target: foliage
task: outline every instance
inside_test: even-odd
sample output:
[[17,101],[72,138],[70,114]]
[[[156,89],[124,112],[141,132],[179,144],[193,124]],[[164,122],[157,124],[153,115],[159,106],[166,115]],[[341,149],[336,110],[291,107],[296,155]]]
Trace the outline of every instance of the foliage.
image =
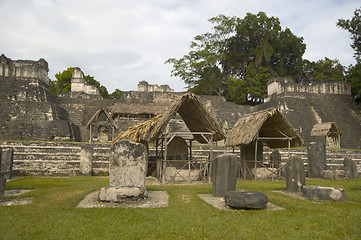
[[308,83],[324,81],[340,81],[344,80],[345,70],[345,68],[341,65],[337,59],[333,60],[332,60],[328,58],[326,56],[324,60],[320,60],[316,62],[312,62],[308,60],[304,60],[303,71],[302,79],[298,81],[300,82],[304,82]]
[[282,30],[279,19],[274,17],[267,17],[264,12],[260,12],[256,15],[248,13],[243,20],[237,17],[228,17],[224,15],[220,15],[209,20],[213,25],[213,33],[206,33],[195,37],[190,46],[190,52],[179,59],[171,58],[165,62],[173,65],[172,76],[179,76],[188,86],[189,90],[199,94],[220,95],[226,96],[227,99],[240,103],[244,103],[249,99],[253,99],[264,98],[267,86],[266,83],[269,78],[273,76],[294,76],[299,75],[302,68],[302,56],[305,50],[305,44],[303,44],[303,39],[296,36],[288,29]]
[[[40,177],[24,177],[7,182],[7,189],[34,189],[34,191],[15,198],[33,197],[33,203],[29,205],[5,206],[0,206],[0,226],[2,239],[359,239],[361,232],[360,226],[361,206],[361,179],[353,179],[349,181],[340,181],[313,179],[306,179],[306,185],[314,185],[339,187],[344,189],[347,201],[334,203],[321,201],[302,200],[273,191],[286,189],[286,183],[282,181],[275,182],[238,180],[237,185],[237,190],[261,191],[267,194],[269,202],[286,209],[282,211],[248,210],[226,211],[219,210],[202,200],[197,194],[212,194],[211,184],[177,185],[161,185],[147,186],[147,191],[166,191],[169,195],[169,202],[168,207],[155,209],[147,208],[96,208],[80,209],[75,206],[83,199],[85,195],[109,184],[109,177],[70,177],[62,178]],[[189,201],[184,201],[185,196]]]
[[361,8],[354,10],[354,15],[351,20],[338,19],[338,21],[336,25],[341,28],[348,31],[351,35],[351,39],[353,42],[351,45],[355,52],[355,57],[359,63],[361,56]]
[[109,94],[109,97],[107,98],[115,100],[120,100],[124,92],[118,89],[115,89],[113,93]]
[[361,103],[361,62],[358,62],[355,66],[351,66],[348,68],[347,75],[347,81],[350,82],[351,86],[351,92],[354,97],[354,98],[357,103]]
[[50,80],[49,82],[50,92],[55,95],[57,95],[60,93],[62,93],[69,92],[71,88],[71,81],[73,70],[72,66],[71,68],[70,66],[69,68],[60,73],[55,74],[55,76],[57,80],[53,81]]

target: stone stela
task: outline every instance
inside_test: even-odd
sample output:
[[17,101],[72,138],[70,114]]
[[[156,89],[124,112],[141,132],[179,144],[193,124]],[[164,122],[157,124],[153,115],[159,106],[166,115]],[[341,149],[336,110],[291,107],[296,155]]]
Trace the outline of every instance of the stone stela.
[[147,150],[143,144],[130,141],[131,140],[122,140],[112,145],[110,152],[109,167],[109,179],[110,183],[109,186],[105,187],[100,190],[99,197],[99,201],[120,202],[129,199],[142,199],[147,197],[147,192],[145,188],[145,183],[148,159]]

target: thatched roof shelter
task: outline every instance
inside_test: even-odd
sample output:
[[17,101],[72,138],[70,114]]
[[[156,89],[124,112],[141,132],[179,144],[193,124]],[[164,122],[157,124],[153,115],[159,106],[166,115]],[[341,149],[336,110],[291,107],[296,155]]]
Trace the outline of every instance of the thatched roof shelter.
[[86,126],[87,129],[90,129],[90,126],[95,123],[102,114],[104,114],[106,118],[106,120],[108,120],[112,127],[115,127],[113,128],[117,129],[117,127],[112,118],[107,113],[104,109],[100,109],[95,112],[95,113],[88,122]]
[[286,118],[275,108],[271,108],[265,110],[250,114],[240,118],[236,123],[229,133],[226,142],[226,146],[234,146],[247,145],[254,141],[258,139],[266,142],[270,148],[283,148],[288,147],[288,142],[290,139],[290,147],[297,147],[302,145],[303,141]]
[[213,116],[207,111],[205,109],[197,96],[192,93],[188,93],[184,95],[177,101],[165,112],[145,122],[129,127],[127,131],[121,133],[115,138],[113,142],[126,138],[136,141],[144,140],[150,142],[151,142],[161,136],[167,126],[168,122],[176,116],[177,112],[181,117],[196,140],[201,143],[208,143],[200,133],[213,133],[213,141],[223,140],[225,138],[225,134],[222,128],[218,124]]
[[315,124],[311,132],[311,136],[341,136],[342,134],[341,130],[339,128],[336,124],[335,122],[327,122],[323,123]]

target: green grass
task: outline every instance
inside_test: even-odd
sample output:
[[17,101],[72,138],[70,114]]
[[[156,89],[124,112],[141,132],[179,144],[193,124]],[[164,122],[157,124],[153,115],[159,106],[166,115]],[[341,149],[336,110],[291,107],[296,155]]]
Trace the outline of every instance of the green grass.
[[[81,209],[75,208],[79,201],[87,194],[108,184],[108,177],[75,177],[61,178],[39,177],[26,177],[7,182],[7,189],[33,189],[35,190],[20,197],[33,197],[33,203],[29,205],[0,207],[0,239],[359,239],[361,235],[361,179],[346,181],[334,181],[307,179],[307,185],[316,185],[340,187],[345,189],[347,202],[316,202],[308,200],[300,200],[278,193],[271,190],[285,190],[285,182],[270,182],[239,180],[236,189],[260,191],[267,194],[270,202],[274,203],[287,209],[283,211],[241,210],[228,212],[216,209],[198,197],[198,193],[211,193],[211,184],[185,185],[169,185],[147,186],[147,190],[166,190],[169,195],[169,204],[168,208],[148,209],[137,209],[103,208]],[[182,201],[182,195],[187,195],[190,202]]]

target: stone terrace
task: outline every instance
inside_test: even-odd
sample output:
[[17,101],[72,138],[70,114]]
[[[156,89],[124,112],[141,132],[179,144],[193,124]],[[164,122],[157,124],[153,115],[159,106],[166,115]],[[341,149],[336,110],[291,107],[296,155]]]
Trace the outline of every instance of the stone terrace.
[[[55,176],[59,175],[64,176],[78,175],[79,173],[81,148],[84,146],[93,146],[93,175],[108,175],[108,165],[110,144],[66,142],[42,142],[0,141],[0,148],[12,147],[14,150],[14,164],[13,171],[15,176],[28,175],[51,176]],[[327,150],[327,170],[338,170],[342,169],[344,157],[349,157],[355,161],[357,165],[359,176],[361,173],[361,150],[357,151],[345,150]],[[192,150],[193,159],[208,159],[208,147],[200,146],[194,146]],[[307,149],[291,149],[291,155],[297,155],[301,157],[307,167]],[[214,149],[215,155],[227,152],[232,152],[232,148],[216,147]],[[282,162],[286,161],[288,157],[288,149],[279,149],[282,158]],[[268,161],[272,149],[264,148],[264,162]],[[150,155],[155,155],[155,151],[154,146],[150,145]],[[235,153],[239,154],[239,149],[235,149]]]

